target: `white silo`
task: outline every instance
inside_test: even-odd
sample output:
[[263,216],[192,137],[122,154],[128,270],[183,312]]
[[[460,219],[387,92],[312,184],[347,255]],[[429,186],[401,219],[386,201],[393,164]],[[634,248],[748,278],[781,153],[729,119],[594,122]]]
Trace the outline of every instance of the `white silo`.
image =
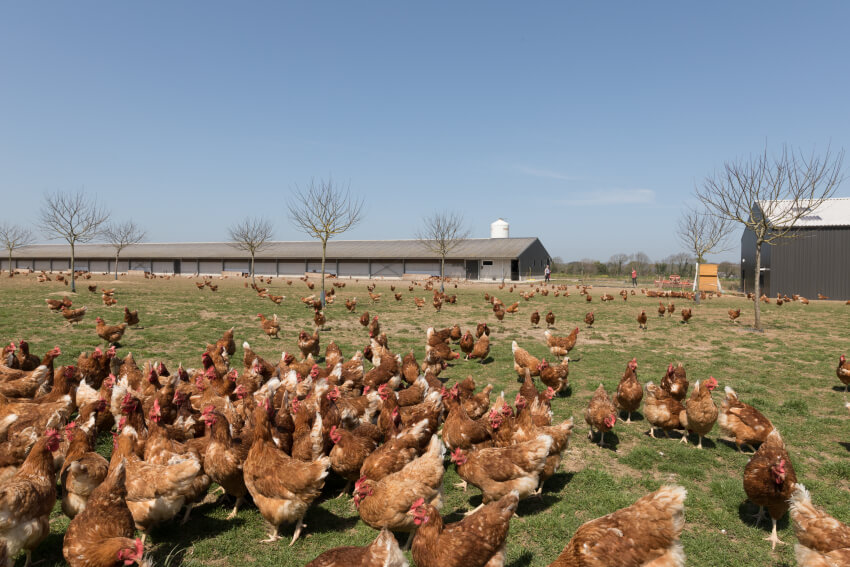
[[491,224],[491,238],[509,238],[509,223],[503,219],[499,218]]

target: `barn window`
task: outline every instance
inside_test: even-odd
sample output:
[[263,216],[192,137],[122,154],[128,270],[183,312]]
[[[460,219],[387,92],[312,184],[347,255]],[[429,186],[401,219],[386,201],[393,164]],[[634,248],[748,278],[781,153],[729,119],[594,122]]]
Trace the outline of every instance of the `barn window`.
[[491,266],[493,265],[493,261],[491,260],[483,260],[482,263],[485,266]]

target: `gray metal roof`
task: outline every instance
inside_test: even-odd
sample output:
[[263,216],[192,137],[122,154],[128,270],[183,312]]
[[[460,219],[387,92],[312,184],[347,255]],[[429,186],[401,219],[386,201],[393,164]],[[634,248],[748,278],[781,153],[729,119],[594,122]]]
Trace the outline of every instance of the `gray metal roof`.
[[[417,240],[345,241],[330,240],[327,249],[327,259],[430,259],[439,257]],[[246,258],[249,254],[226,242],[206,243],[141,243],[125,248],[121,253],[121,258],[166,259],[213,259]],[[447,258],[458,259],[515,259],[538,239],[533,237],[521,238],[492,238],[466,239],[450,252]],[[321,257],[321,243],[317,241],[299,242],[274,242],[257,254],[256,259],[315,259]],[[67,258],[70,254],[70,247],[66,244],[35,244],[16,250],[14,254],[16,258],[36,259]],[[109,244],[95,243],[91,244],[78,244],[75,248],[75,256],[80,259],[109,259],[115,257],[115,249]]]

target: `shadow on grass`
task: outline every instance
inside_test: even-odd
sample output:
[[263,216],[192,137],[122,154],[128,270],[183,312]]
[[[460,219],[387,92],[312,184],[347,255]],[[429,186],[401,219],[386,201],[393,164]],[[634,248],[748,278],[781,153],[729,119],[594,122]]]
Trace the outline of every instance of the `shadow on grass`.
[[833,386],[832,389],[833,391],[845,393],[847,392],[847,387],[842,385],[843,386]]
[[560,493],[572,479],[576,473],[573,472],[560,472],[555,474],[544,482],[543,488],[544,487],[545,492]]
[[[631,415],[631,421],[632,423],[636,422],[640,422],[645,420],[643,414],[637,411],[633,411],[630,415]],[[619,411],[619,415],[618,416],[621,420],[622,424],[627,426],[631,425],[625,421],[622,417],[624,415],[628,416],[628,412],[623,411]]]
[[846,450],[850,452],[850,442],[839,442],[837,443],[846,449]]
[[525,567],[530,566],[532,562],[534,557],[532,553],[528,551],[524,551],[520,556],[505,566],[508,567]]
[[[609,431],[604,434],[604,445],[600,448],[615,452],[620,442],[619,436],[614,431]],[[587,441],[599,446],[599,439],[600,433],[598,431]]]
[[[738,514],[742,523],[751,527],[756,527],[754,516],[758,513],[759,507],[748,500],[744,500],[738,507]],[[765,517],[761,522],[758,527],[769,534],[772,530],[772,521],[765,508]],[[777,521],[777,530],[787,529],[789,525],[789,514],[787,513]]]

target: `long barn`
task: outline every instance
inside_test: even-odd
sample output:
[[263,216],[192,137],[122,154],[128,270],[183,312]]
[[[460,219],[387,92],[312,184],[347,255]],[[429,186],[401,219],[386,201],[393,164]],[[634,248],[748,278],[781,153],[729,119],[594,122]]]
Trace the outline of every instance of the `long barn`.
[[[778,244],[762,244],[760,283],[765,295],[774,297],[777,293],[790,295],[797,294],[810,298],[816,298],[818,293],[834,299],[850,299],[850,214],[850,198],[835,198],[826,200],[817,210],[808,211],[796,224],[792,232]],[[742,284],[744,291],[754,291],[756,240],[753,231],[746,228],[741,239],[741,264]],[[767,203],[754,203],[752,214],[763,215],[763,210],[782,210],[782,202],[771,202],[773,206]]]
[[[540,277],[551,258],[539,238],[476,238],[462,240],[446,258],[445,272],[448,277],[488,281],[517,281],[531,277]],[[428,250],[419,240],[336,241],[330,240],[327,249],[326,272],[343,277],[384,278],[402,278],[406,276],[440,275],[440,256]],[[145,271],[158,274],[217,275],[226,272],[247,273],[250,268],[250,255],[226,242],[209,243],[143,243],[130,246],[122,251],[117,263],[118,272]],[[275,276],[292,276],[321,272],[321,244],[317,241],[303,242],[273,242],[256,255],[255,270],[257,274]],[[70,246],[62,244],[38,244],[16,250],[12,260],[14,269],[41,271],[64,271],[70,268]],[[75,269],[96,272],[111,272],[115,270],[115,249],[109,244],[79,244],[75,248]],[[9,268],[7,259],[0,264],[4,270]]]

